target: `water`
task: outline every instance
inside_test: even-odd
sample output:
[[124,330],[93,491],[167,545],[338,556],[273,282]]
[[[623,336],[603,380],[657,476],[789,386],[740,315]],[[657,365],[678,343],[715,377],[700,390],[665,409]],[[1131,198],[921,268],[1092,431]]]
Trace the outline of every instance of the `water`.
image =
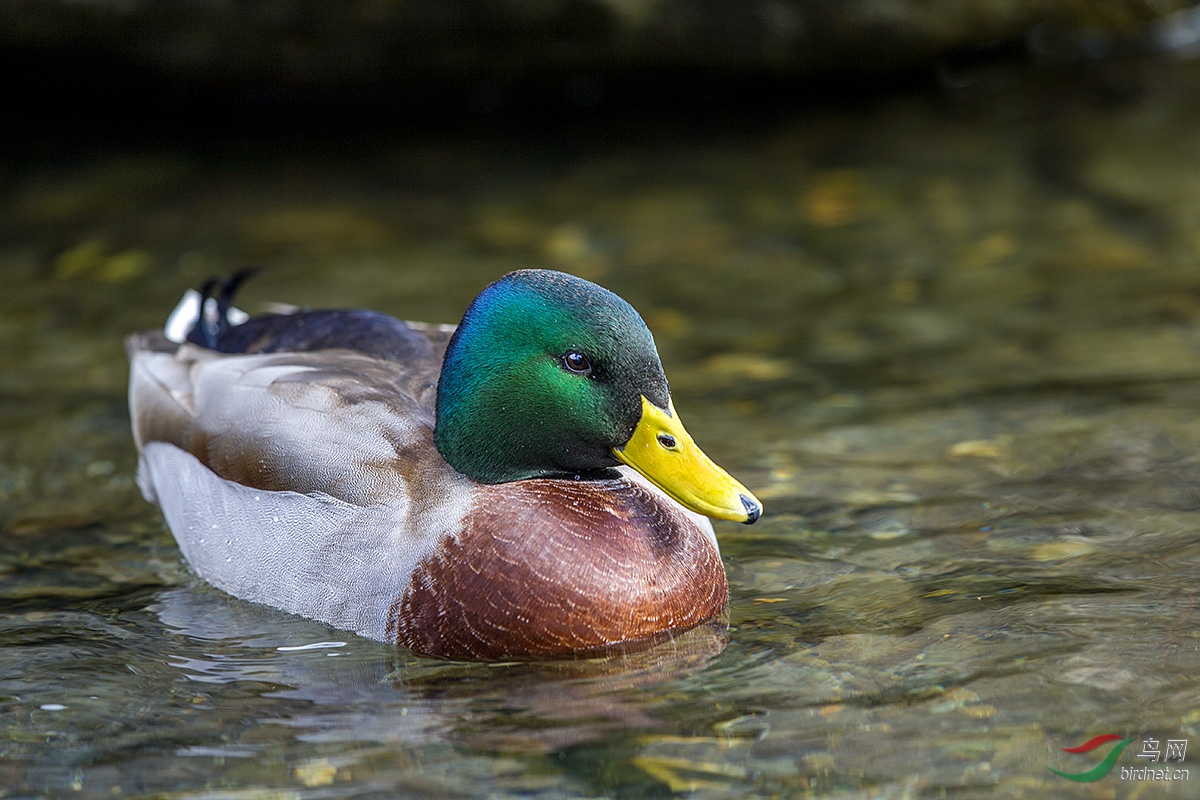
[[[698,131],[685,125],[367,143],[92,152],[57,165],[8,165],[0,194],[0,359],[0,797],[294,798],[432,796],[1194,797],[1200,780],[1143,783],[1120,779],[1150,735],[1200,744],[1200,616],[1195,579],[1200,565],[1200,105],[1194,65],[1136,64],[1082,77],[985,73],[956,95],[910,94]],[[555,266],[604,283],[638,306],[656,334],[679,409],[699,443],[762,498],[768,513],[757,526],[717,525],[732,586],[728,629],[709,625],[652,651],[600,661],[465,666],[421,658],[222,595],[190,575],[158,514],[138,496],[124,402],[123,334],[160,323],[185,286],[251,262],[268,266],[243,300],[374,307],[413,319],[454,322],[479,287],[516,266]],[[1103,732],[1136,738],[1111,775],[1092,785],[1067,782],[1046,768],[1081,773],[1102,757],[1061,752]],[[1197,771],[1198,750],[1172,766]]]

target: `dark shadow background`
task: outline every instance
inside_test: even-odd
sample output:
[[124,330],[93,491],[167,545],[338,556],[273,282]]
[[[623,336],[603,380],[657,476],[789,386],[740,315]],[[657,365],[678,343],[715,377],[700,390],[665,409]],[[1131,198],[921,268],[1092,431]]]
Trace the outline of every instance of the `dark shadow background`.
[[620,119],[633,129],[667,120],[692,124],[768,119],[814,103],[838,105],[910,87],[936,86],[953,91],[974,83],[979,71],[997,63],[1035,69],[1086,69],[1127,56],[1194,46],[1196,20],[1188,2],[1135,0],[1016,1],[982,4],[909,0],[882,5],[864,0],[750,0],[746,2],[685,2],[681,0],[484,0],[330,3],[288,0],[231,3],[100,0],[86,4],[53,0],[0,2],[0,73],[6,77],[0,100],[0,130],[11,158],[39,158],[85,146],[169,141],[199,144],[236,135],[260,137],[395,135],[412,132],[481,133],[504,128],[539,131]]

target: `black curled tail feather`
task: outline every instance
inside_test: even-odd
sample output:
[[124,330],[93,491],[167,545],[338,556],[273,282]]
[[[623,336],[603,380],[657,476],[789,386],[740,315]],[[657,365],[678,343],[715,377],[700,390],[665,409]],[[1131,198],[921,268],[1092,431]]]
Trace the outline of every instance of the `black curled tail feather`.
[[[211,277],[199,288],[200,300],[197,317],[186,337],[186,341],[210,349],[219,349],[219,343],[224,336],[235,324],[229,320],[229,313],[235,293],[245,281],[261,271],[261,267],[249,267],[240,270],[225,278]],[[209,299],[214,301],[214,305],[210,306]]]
[[199,289],[200,299],[196,318],[186,336],[186,341],[208,348],[213,349],[219,334],[219,321],[209,318],[208,312],[208,302],[214,290],[220,284],[221,279],[211,276]]

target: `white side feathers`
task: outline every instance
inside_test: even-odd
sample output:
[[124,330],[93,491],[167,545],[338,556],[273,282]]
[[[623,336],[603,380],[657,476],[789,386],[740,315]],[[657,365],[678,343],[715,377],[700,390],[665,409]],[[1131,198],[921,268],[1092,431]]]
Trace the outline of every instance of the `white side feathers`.
[[199,315],[200,295],[195,289],[188,289],[168,318],[164,327],[164,335],[170,341],[177,343],[183,343],[188,333]]

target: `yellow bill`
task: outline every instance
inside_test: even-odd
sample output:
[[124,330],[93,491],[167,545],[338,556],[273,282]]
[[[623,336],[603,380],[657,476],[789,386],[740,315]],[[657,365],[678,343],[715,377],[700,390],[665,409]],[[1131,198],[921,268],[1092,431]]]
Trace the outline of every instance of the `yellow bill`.
[[624,446],[612,449],[616,459],[636,470],[686,508],[710,517],[752,524],[761,516],[762,506],[754,495],[701,451],[680,422],[671,402],[667,411],[658,408],[642,395],[642,415],[632,436]]

